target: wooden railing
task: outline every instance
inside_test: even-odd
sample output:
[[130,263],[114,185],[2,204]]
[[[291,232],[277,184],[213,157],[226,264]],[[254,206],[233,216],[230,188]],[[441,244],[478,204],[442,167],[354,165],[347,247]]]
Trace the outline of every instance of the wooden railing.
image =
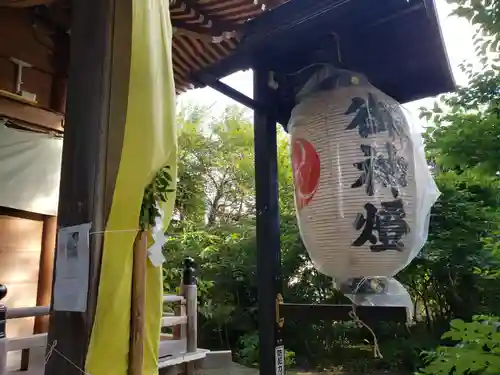
[[[7,338],[5,334],[6,330],[7,320],[12,319],[47,315],[51,312],[49,306],[28,307],[16,308],[10,308],[0,304],[0,375],[8,375],[8,367],[7,360],[9,352],[30,350],[26,354],[30,364],[35,364],[24,374],[43,374],[45,350],[47,342],[47,334],[43,333],[23,337]],[[0,285],[0,301],[7,296],[7,289],[4,285]]]
[[197,290],[196,279],[194,275],[194,263],[192,259],[188,258],[184,263],[183,277],[180,289],[180,295],[165,295],[163,299],[164,304],[170,305],[174,305],[173,313],[169,312],[165,313],[162,319],[162,327],[172,327],[172,334],[167,334],[161,333],[161,337],[159,353],[159,367],[164,368],[199,359],[204,358],[206,351],[197,349]]
[[[165,368],[185,363],[203,359],[208,351],[197,348],[197,288],[194,273],[194,262],[190,259],[186,259],[184,267],[183,276],[179,295],[164,295],[163,300],[164,304],[173,308],[173,312],[164,313],[161,322],[161,327],[172,329],[172,334],[162,333],[159,350],[159,368]],[[0,375],[24,374],[29,375],[44,375],[44,361],[47,344],[47,333],[42,333],[24,337],[7,338],[5,334],[7,320],[12,319],[49,315],[50,311],[49,306],[45,306],[14,308],[9,308],[0,304]],[[7,354],[14,351],[24,351],[29,357],[29,364],[25,370],[8,370]],[[0,300],[6,296],[7,292],[6,287],[0,284]],[[187,375],[191,372],[187,367]]]

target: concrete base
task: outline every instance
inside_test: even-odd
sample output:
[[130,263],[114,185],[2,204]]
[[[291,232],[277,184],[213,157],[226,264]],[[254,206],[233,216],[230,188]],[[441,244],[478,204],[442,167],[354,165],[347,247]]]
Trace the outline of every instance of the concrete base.
[[221,369],[230,368],[232,363],[232,351],[211,351],[207,353],[206,358],[201,361],[200,365],[201,369],[207,369],[205,370],[216,369]]

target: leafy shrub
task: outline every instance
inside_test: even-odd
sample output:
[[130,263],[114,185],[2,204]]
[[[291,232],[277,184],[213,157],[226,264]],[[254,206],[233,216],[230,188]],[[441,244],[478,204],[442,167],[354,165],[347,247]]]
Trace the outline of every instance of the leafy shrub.
[[[245,365],[250,366],[257,366],[259,362],[259,341],[257,332],[253,332],[240,337],[240,348],[237,354],[238,359]],[[295,364],[295,353],[289,350],[285,350],[285,367],[288,368]]]
[[424,375],[500,375],[500,318],[488,316],[475,316],[472,322],[468,322],[458,319],[451,322],[451,329],[442,336],[442,340],[449,340],[452,344],[438,347],[437,350],[426,354],[427,365],[421,370],[419,374]]
[[440,342],[435,338],[435,334],[429,330],[423,322],[418,322],[410,327],[400,324],[386,322],[378,324],[375,331],[378,339],[380,348],[383,358],[376,361],[375,367],[382,370],[403,371],[412,373],[423,366],[422,354],[422,350],[431,350]]

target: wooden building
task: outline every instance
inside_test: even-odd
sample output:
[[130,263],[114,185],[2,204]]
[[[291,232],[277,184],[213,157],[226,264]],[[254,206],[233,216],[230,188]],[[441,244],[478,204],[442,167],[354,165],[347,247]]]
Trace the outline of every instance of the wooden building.
[[[35,19],[33,9],[0,7],[0,119],[6,120],[10,128],[39,133],[52,133],[62,135],[64,102],[64,83],[66,79],[55,62],[55,48],[50,29]],[[4,303],[11,307],[46,305],[50,303],[50,296],[52,273],[53,251],[55,245],[56,217],[38,212],[31,212],[20,209],[15,202],[2,202],[0,209],[0,282],[8,286],[9,293]],[[8,327],[7,336],[30,335],[34,330],[33,318],[16,319]],[[48,320],[44,318],[38,318],[36,332],[46,331]],[[9,181],[0,180],[0,192],[5,189]],[[29,192],[25,186],[15,186],[17,190]]]

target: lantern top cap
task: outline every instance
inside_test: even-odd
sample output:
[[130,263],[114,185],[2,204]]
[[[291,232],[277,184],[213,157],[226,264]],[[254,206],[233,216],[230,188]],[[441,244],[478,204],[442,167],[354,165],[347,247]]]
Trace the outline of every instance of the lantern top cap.
[[311,76],[298,93],[296,97],[296,101],[299,102],[305,97],[321,91],[334,89],[343,87],[358,86],[370,87],[371,85],[366,76],[360,73],[348,70],[336,68],[336,66],[324,64],[322,69],[311,75]]

